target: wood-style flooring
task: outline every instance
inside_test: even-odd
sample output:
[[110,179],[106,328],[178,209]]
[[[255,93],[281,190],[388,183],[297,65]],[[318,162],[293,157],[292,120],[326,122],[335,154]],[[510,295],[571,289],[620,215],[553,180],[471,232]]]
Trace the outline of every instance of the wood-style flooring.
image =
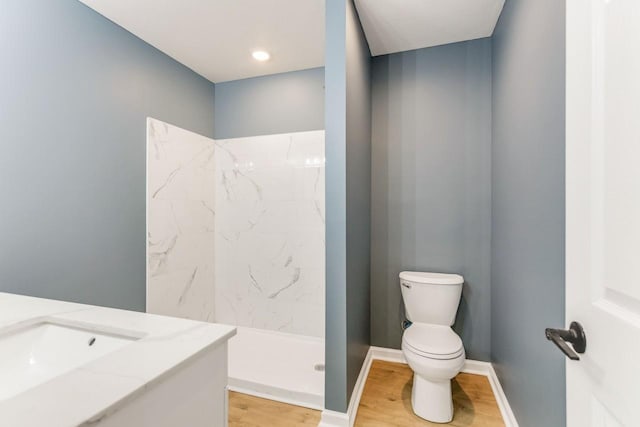
[[259,398],[235,392],[229,392],[229,427],[270,427],[317,426],[320,420],[321,415],[320,411]]
[[[374,360],[368,376],[358,410],[355,427],[413,427],[444,426],[425,421],[414,414],[411,407],[411,392],[413,373],[407,365],[403,364]],[[317,426],[322,414],[318,411],[237,393],[229,392],[229,427],[268,427]],[[452,386],[454,405],[454,420],[448,425],[454,427],[503,427],[504,423],[488,380],[485,376],[460,373],[453,381]]]
[[[413,372],[408,365],[374,360],[371,367],[358,410],[355,425],[359,427],[384,427],[443,426],[443,424],[430,423],[418,417],[413,413],[411,405],[411,394],[413,382]],[[454,427],[502,427],[504,423],[487,377],[483,376],[461,373],[452,381],[452,390],[454,405],[454,420],[448,425]]]

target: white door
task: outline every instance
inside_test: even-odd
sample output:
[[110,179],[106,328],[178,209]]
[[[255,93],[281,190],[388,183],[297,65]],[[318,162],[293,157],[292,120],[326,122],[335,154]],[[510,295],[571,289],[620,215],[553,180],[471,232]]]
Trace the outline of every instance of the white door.
[[586,351],[577,362],[567,359],[567,427],[640,426],[640,0],[567,0],[567,121],[566,182],[567,187],[566,236],[566,320],[581,322],[586,334]]

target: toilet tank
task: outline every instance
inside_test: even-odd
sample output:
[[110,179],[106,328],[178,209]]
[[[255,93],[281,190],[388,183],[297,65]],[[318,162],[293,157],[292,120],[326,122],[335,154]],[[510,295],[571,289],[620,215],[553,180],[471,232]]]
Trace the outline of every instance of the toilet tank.
[[401,272],[400,277],[400,283],[407,319],[413,322],[452,326],[454,322],[461,296],[464,279],[461,275],[423,272]]

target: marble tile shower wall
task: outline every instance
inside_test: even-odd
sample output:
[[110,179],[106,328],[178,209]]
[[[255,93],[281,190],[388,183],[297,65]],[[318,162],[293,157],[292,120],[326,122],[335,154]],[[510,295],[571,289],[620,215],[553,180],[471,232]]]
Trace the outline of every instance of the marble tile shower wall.
[[154,119],[148,119],[147,128],[147,312],[206,321],[215,321],[214,287],[215,210],[215,145],[213,140]]
[[148,237],[147,312],[318,337],[324,337],[325,230],[324,175],[324,131],[306,132],[215,141],[156,120],[148,119],[148,203]]
[[216,261],[215,265],[216,319],[221,322],[244,326],[320,337],[324,336],[325,226],[324,130],[298,133],[222,140],[216,141]]

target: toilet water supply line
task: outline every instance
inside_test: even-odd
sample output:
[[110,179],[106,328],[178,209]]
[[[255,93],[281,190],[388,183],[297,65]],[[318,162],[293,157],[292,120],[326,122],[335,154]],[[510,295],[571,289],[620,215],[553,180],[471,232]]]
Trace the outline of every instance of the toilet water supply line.
[[[405,312],[405,319],[401,321],[401,330],[404,331],[412,325],[412,322],[406,318],[406,311],[403,303],[403,308],[400,310]],[[409,288],[410,288],[410,286],[405,284],[402,285]]]

